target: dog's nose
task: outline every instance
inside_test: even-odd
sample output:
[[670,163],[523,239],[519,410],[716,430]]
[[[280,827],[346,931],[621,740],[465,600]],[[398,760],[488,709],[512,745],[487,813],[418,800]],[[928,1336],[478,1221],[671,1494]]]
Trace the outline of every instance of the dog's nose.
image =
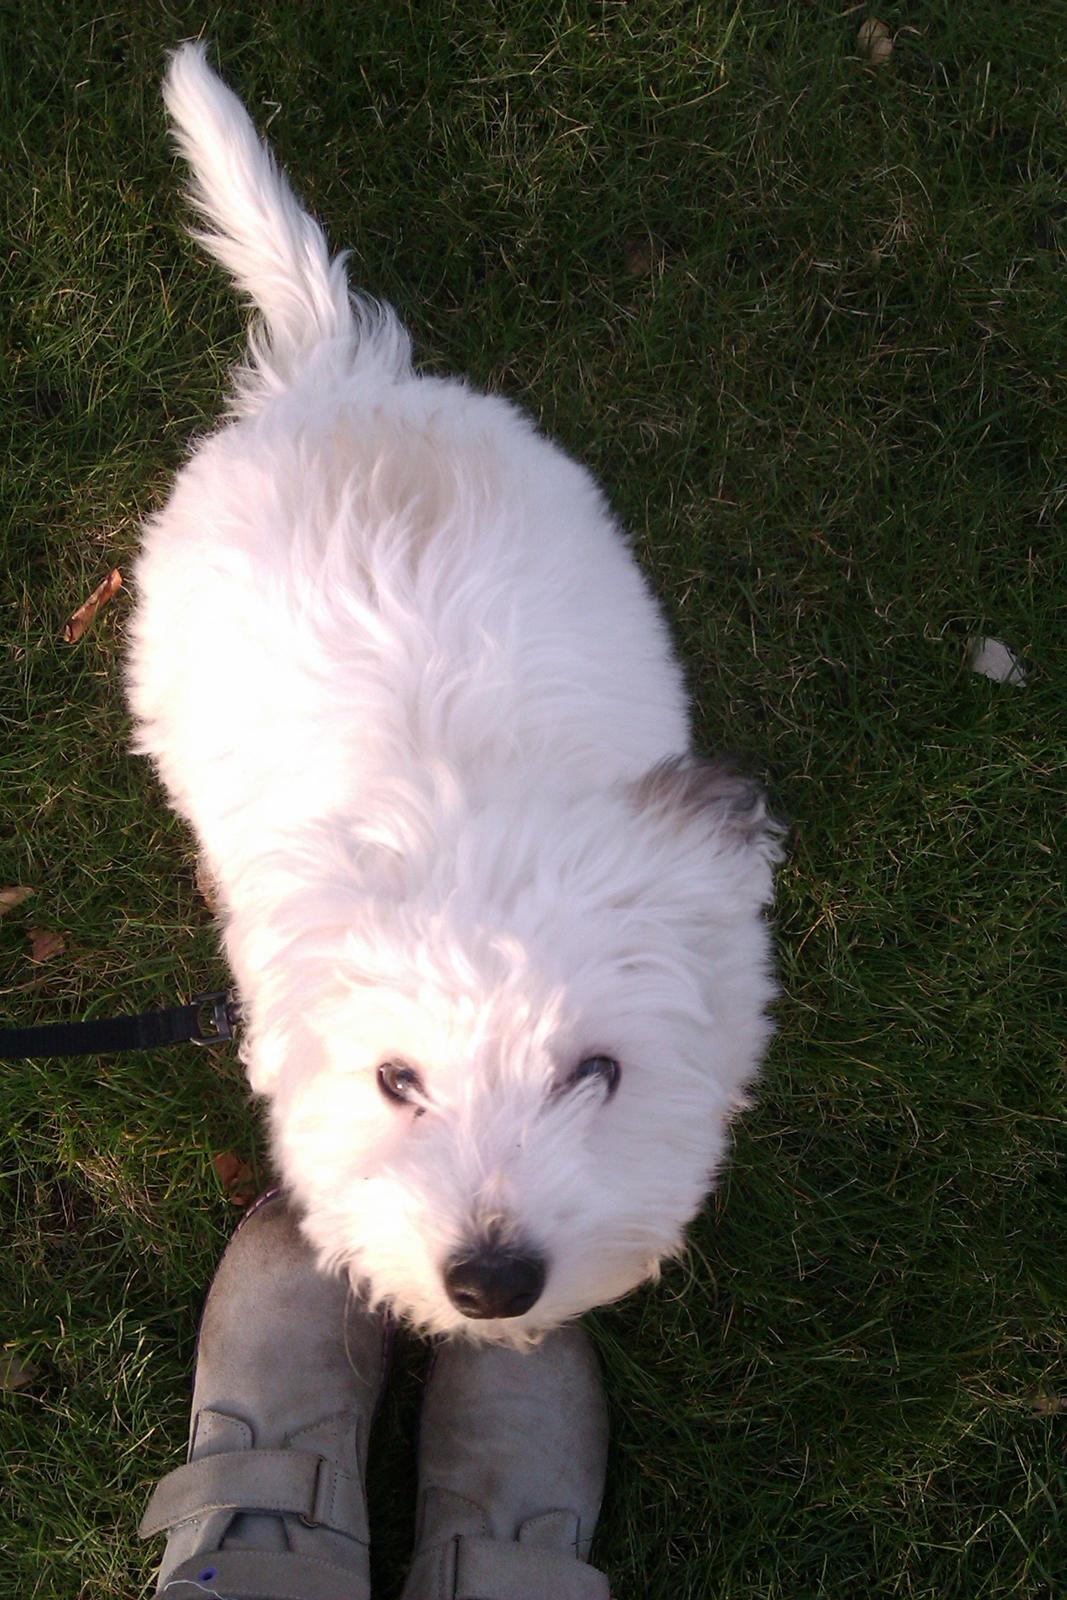
[[546,1276],[545,1262],[537,1257],[519,1254],[496,1247],[490,1247],[475,1253],[454,1257],[444,1270],[444,1283],[449,1299],[464,1316],[473,1319],[508,1318],[521,1316],[535,1304],[542,1292]]

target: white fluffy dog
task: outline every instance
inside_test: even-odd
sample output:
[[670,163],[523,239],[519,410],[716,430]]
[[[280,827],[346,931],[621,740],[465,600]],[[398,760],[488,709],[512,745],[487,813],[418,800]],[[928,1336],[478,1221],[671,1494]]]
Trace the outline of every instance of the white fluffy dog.
[[230,421],[196,445],[163,512],[149,520],[137,574],[130,685],[139,749],[152,755],[175,807],[191,823],[220,890],[227,951],[250,1020],[243,1051],[253,1089],[268,1098],[276,1158],[322,1261],[367,1284],[373,1297],[423,1329],[525,1343],[564,1320],[628,1292],[677,1250],[724,1154],[729,1119],[765,1048],[772,983],[764,919],[780,844],[758,788],[725,765],[693,756],[683,680],[663,619],[594,480],[506,401],[412,371],[408,337],[388,308],[354,297],[316,222],[300,208],[239,102],[208,67],[201,44],[173,56],[164,93],[207,228],[198,236],[257,306],[262,319],[235,384]]

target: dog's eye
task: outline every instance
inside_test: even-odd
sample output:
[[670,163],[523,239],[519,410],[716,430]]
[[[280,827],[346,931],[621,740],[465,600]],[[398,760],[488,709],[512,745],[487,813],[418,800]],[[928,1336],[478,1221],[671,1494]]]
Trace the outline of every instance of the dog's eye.
[[569,1085],[573,1087],[593,1079],[600,1079],[604,1085],[606,1094],[609,1098],[617,1087],[622,1070],[617,1060],[605,1055],[596,1055],[583,1059],[571,1074]]
[[386,1097],[400,1103],[409,1103],[424,1093],[419,1073],[402,1061],[386,1061],[379,1066],[377,1075],[380,1089]]

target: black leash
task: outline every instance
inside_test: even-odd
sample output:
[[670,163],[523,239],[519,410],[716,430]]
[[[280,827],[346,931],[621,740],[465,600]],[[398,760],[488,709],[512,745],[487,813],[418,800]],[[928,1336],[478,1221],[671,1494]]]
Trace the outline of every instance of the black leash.
[[112,1053],[120,1051],[153,1049],[177,1044],[214,1045],[232,1039],[241,1019],[241,1006],[234,990],[202,994],[186,1005],[160,1009],[126,1017],[0,1030],[0,1059],[9,1060]]

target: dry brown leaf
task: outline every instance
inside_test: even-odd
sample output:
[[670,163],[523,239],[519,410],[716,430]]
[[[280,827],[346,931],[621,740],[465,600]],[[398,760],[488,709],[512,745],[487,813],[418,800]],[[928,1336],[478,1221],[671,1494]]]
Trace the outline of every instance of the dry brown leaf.
[[256,1184],[250,1165],[232,1152],[224,1152],[213,1156],[214,1168],[228,1200],[235,1205],[245,1207],[254,1196]]
[[20,885],[18,886],[8,886],[0,888],[0,916],[7,912],[16,908],[20,905],[35,892],[33,886]]
[[63,638],[69,644],[77,643],[93,623],[99,610],[109,602],[122,586],[122,576],[119,569],[114,569],[96,588],[84,603],[74,612],[65,625],[63,631]]
[[195,875],[195,886],[210,911],[216,914],[219,908],[218,901],[219,893],[217,879],[202,857],[198,857]]
[[38,1374],[38,1369],[31,1363],[22,1359],[11,1350],[0,1351],[0,1391],[13,1391],[24,1387],[33,1381]]
[[30,951],[31,959],[36,962],[43,962],[65,951],[66,947],[64,936],[60,933],[37,927],[27,930],[31,947]]
[[890,31],[886,24],[877,18],[869,17],[861,24],[857,33],[857,44],[861,55],[870,66],[884,66],[889,60],[893,51],[893,43]]
[[649,275],[654,265],[654,251],[650,240],[645,238],[633,241],[627,247],[625,253],[625,270],[630,277],[643,277]]

